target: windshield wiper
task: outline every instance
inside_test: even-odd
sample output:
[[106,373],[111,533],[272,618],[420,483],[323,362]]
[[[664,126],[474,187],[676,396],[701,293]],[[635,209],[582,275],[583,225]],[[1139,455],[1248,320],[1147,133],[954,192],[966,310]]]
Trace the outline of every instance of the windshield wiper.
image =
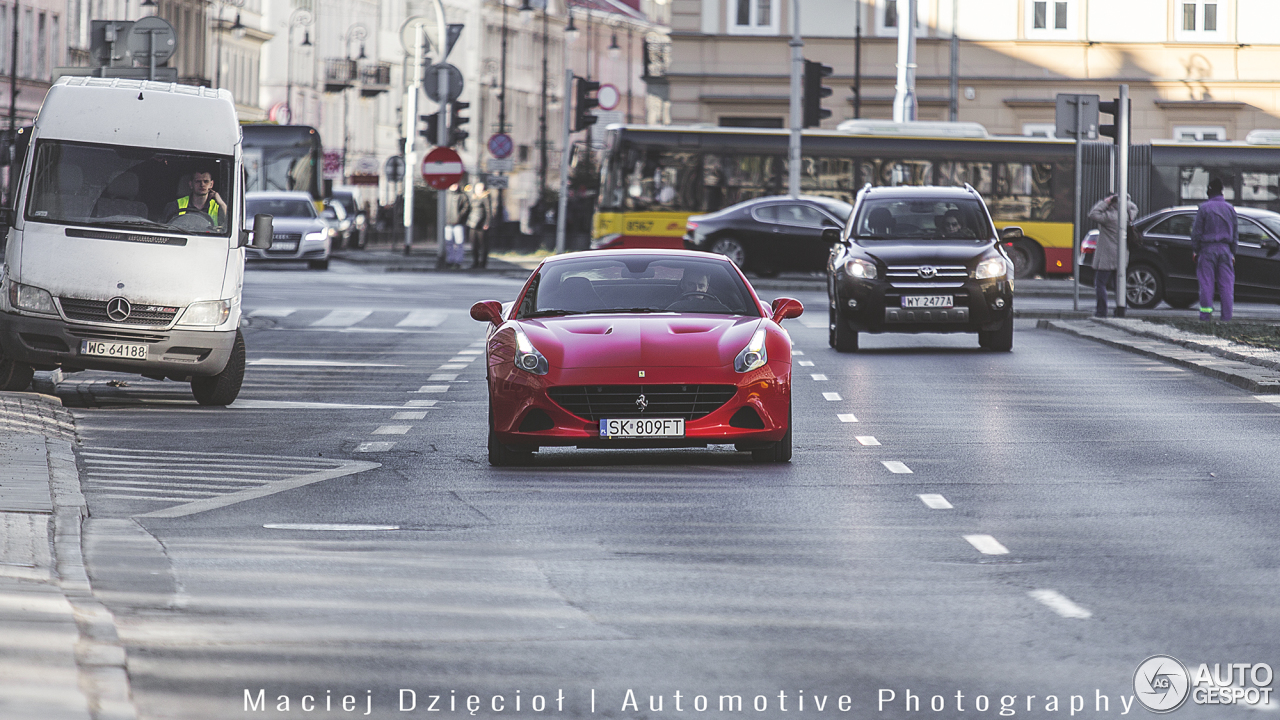
[[165,229],[171,232],[179,233],[183,231],[172,229],[169,225],[148,220],[140,219],[130,219],[114,220],[99,218],[99,222],[103,222],[115,225],[123,225],[137,227],[148,227]]
[[631,308],[612,308],[589,311],[591,313],[599,314],[604,313],[637,313],[660,312],[664,310],[660,308],[644,307],[633,307]]
[[519,316],[523,319],[546,317],[554,317],[583,314],[586,314],[585,311],[581,311],[557,309],[546,309]]

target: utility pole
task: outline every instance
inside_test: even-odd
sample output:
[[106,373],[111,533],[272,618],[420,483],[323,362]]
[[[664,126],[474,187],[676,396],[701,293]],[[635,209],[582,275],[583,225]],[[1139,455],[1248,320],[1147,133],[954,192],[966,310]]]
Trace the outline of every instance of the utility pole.
[[[502,25],[501,58],[500,79],[499,110],[499,133],[506,133],[507,69],[508,33],[508,7],[505,1],[501,4],[503,8]],[[501,220],[505,220],[505,187],[500,186],[497,190],[497,200],[494,212]]]
[[1129,87],[1126,83],[1119,86],[1119,96],[1116,111],[1116,131],[1117,173],[1116,186],[1118,265],[1116,281],[1116,303],[1115,312],[1117,317],[1125,317],[1127,298],[1127,230],[1129,225],[1128,210],[1129,203],[1128,192],[1129,147],[1130,143]]
[[899,0],[898,9],[906,4],[907,12],[898,11],[897,81],[893,113],[895,122],[914,122],[917,118],[916,95],[915,91],[916,57],[915,27],[916,23],[916,0]]
[[572,104],[572,89],[574,85],[574,72],[568,67],[568,43],[566,43],[566,62],[564,88],[562,104],[563,125],[562,140],[562,150],[556,223],[555,254],[564,254],[566,247],[566,223],[568,179],[571,151],[571,125],[573,117]]
[[419,89],[423,85],[426,48],[425,27],[421,24],[415,24],[415,52],[411,60],[414,69],[412,82],[406,90],[404,125],[405,184],[404,193],[404,226],[405,230],[404,253],[407,257],[411,252],[414,232],[414,209],[415,179],[413,174],[419,172],[417,157],[415,151],[415,139],[417,135],[417,105]]
[[[539,125],[539,179],[535,207],[542,208],[541,201],[545,193],[547,170],[547,119],[548,83],[548,8],[544,5],[542,19],[542,86]],[[537,224],[541,225],[543,220],[539,218]]]
[[[11,52],[10,67],[10,96],[9,119],[9,129],[10,143],[14,142],[16,130],[16,97],[18,93],[17,84],[19,31],[19,5],[16,1],[13,7]],[[11,164],[11,170],[17,164]]]
[[789,43],[791,50],[790,101],[789,181],[788,186],[789,195],[794,198],[798,197],[800,192],[802,110],[801,103],[801,77],[803,70],[803,42],[801,38],[799,22],[800,18],[799,0],[790,0],[793,10],[792,37]]
[[950,89],[949,120],[955,123],[958,119],[958,69],[959,57],[958,32],[957,26],[958,22],[958,8],[959,0],[952,0],[952,32],[950,44]]
[[861,75],[862,55],[861,50],[863,5],[862,0],[858,0],[856,12],[855,57],[855,80],[853,88],[854,94],[854,119],[861,118]]

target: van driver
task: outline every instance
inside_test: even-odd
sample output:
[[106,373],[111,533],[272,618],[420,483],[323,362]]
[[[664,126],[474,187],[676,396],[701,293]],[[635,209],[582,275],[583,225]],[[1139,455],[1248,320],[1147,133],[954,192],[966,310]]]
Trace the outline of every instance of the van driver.
[[227,216],[227,204],[215,189],[212,173],[205,171],[198,171],[193,173],[189,182],[190,194],[169,203],[165,208],[163,215],[167,224],[178,217],[191,213],[203,215],[209,219],[214,227],[220,227]]

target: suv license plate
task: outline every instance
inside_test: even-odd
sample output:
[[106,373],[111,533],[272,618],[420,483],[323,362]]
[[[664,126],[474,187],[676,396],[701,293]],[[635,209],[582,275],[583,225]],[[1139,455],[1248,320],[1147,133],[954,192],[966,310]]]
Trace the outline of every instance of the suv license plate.
[[953,296],[947,295],[942,296],[903,296],[901,299],[901,307],[906,308],[949,308],[953,307]]
[[84,355],[141,360],[148,360],[148,346],[143,344],[115,343],[85,340],[81,342],[80,354]]
[[628,418],[624,419],[603,419],[599,421],[600,433],[601,438],[684,438],[685,431],[683,418]]

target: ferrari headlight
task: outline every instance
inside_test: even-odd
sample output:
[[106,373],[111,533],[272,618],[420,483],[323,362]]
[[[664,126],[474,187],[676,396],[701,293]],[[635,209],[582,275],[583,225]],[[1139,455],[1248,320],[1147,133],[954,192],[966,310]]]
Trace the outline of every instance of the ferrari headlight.
[[873,279],[877,277],[877,270],[875,264],[867,260],[859,258],[851,258],[845,262],[844,270],[846,274],[851,277],[862,279]]
[[1001,257],[992,257],[978,263],[974,273],[975,279],[988,279],[1001,277],[1007,274],[1006,261]]
[[12,307],[30,312],[57,315],[57,310],[50,293],[44,289],[9,281],[9,301]]
[[184,312],[178,324],[183,325],[210,326],[216,326],[225,322],[229,315],[232,303],[228,300],[218,300],[193,303]]
[[536,375],[544,375],[548,373],[549,369],[548,361],[536,348],[522,329],[517,324],[515,328],[516,346],[516,352],[514,360],[516,367]]
[[750,341],[736,357],[734,365],[736,372],[745,373],[763,366],[768,360],[765,347],[766,331],[762,326],[753,335]]

